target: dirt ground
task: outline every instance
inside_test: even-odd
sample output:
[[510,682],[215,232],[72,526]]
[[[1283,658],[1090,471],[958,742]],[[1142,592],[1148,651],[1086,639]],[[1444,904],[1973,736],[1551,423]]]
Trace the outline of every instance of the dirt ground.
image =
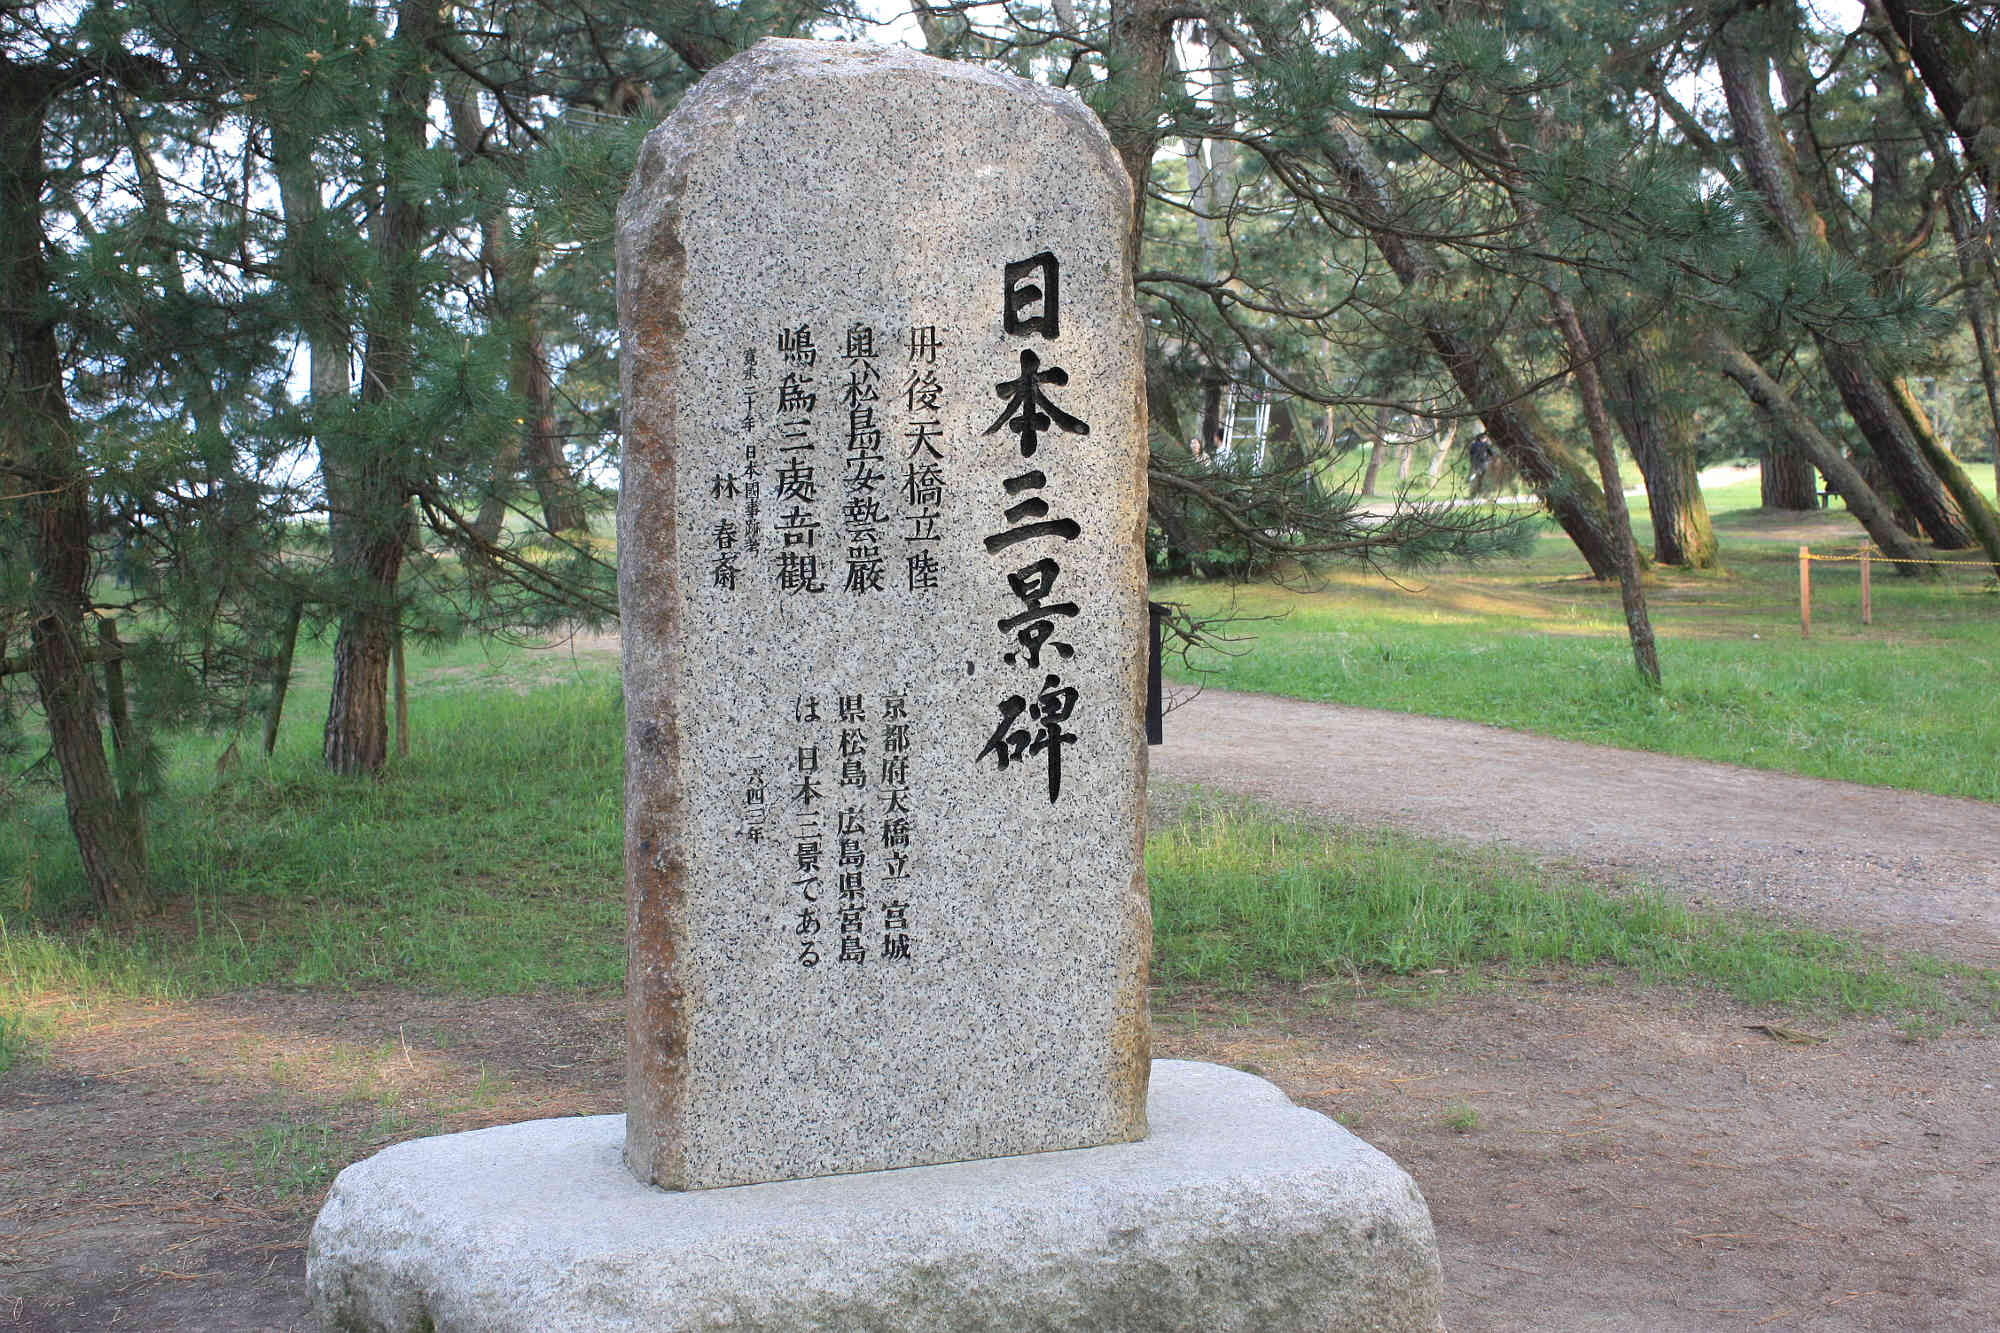
[[[2000,1035],[1958,1032],[1915,1041],[1873,1020],[1826,1025],[1710,999],[1567,978],[1490,985],[1432,976],[1398,991],[1329,982],[1239,997],[1181,993],[1156,999],[1156,1055],[1232,1063],[1274,1080],[1299,1102],[1335,1116],[1410,1170],[1430,1202],[1446,1267],[1448,1321],[1454,1330],[1989,1329],[2000,1321]],[[310,1329],[303,1279],[306,1234],[334,1170],[394,1141],[500,1122],[621,1109],[620,997],[453,999],[394,992],[330,995],[267,989],[197,1003],[111,1006],[77,1017],[46,1056],[0,1077],[0,1329]],[[1245,732],[1295,736],[1290,768],[1243,741],[1220,760],[1189,739],[1192,720],[1227,731],[1242,720],[1189,709],[1155,764],[1165,806],[1198,781],[1349,822],[1383,822],[1475,841],[1500,839],[1600,871],[1821,922],[1851,921],[1888,943],[1926,944],[1990,964],[1996,933],[1992,870],[1944,854],[1996,831],[1993,807],[1876,792],[1849,810],[1839,784],[1808,784],[1847,843],[1819,844],[1823,869],[1793,868],[1786,849],[1802,839],[1792,779],[1688,772],[1668,758],[1596,754],[1596,777],[1570,746],[1483,729],[1481,746],[1520,791],[1520,812],[1451,815],[1494,787],[1474,773],[1454,802],[1413,797],[1368,776],[1367,763],[1409,764],[1428,739],[1384,713],[1342,723],[1331,709],[1265,719]],[[1555,846],[1530,807],[1586,830],[1583,840]],[[1654,796],[1620,815],[1616,787],[1629,778]],[[1648,776],[1676,792],[1671,826]],[[1709,790],[1722,808],[1684,811]],[[1192,768],[1233,762],[1235,778]]]
[[1505,846],[1582,868],[1611,883],[1648,883],[1702,906],[1743,909],[1820,928],[1850,929],[1890,948],[1916,948],[1984,966],[2000,965],[2000,807],[1982,802],[1795,776],[1535,736],[1476,723],[1222,691],[1203,691],[1167,715],[1167,744],[1150,752],[1157,793],[1171,801],[1189,786],[1250,796],[1275,806],[1341,824],[1394,826],[1426,836]]

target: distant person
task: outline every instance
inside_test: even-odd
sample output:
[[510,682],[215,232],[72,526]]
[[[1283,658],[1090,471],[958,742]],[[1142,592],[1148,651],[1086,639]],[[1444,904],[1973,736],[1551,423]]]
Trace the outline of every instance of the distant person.
[[1493,446],[1488,436],[1482,431],[1472,439],[1468,447],[1470,466],[1470,492],[1474,495],[1479,494],[1487,470],[1493,459]]

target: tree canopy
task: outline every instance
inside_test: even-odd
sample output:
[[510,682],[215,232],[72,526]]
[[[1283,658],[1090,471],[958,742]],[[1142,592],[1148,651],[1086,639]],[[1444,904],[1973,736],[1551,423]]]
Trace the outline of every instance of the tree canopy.
[[[1839,494],[1889,555],[1977,547],[2000,568],[2000,519],[1959,455],[1995,451],[2000,245],[1995,236],[2000,26],[1991,9],[1878,1],[1834,11],[1778,0],[1347,3],[916,3],[906,12],[792,0],[505,0],[440,6],[407,0],[83,0],[10,6],[0,17],[0,317],[7,356],[0,419],[0,732],[13,771],[59,778],[94,895],[107,913],[142,910],[152,736],[171,724],[273,735],[301,633],[335,639],[323,754],[337,772],[372,775],[391,760],[396,668],[405,639],[606,620],[616,614],[609,544],[596,527],[616,480],[616,332],[610,285],[613,212],[644,134],[701,74],[766,35],[902,40],[1073,90],[1100,114],[1138,190],[1135,284],[1148,322],[1154,567],[1178,573],[1285,574],[1338,558],[1405,565],[1493,553],[1524,533],[1483,506],[1443,503],[1474,439],[1534,493],[1598,578],[1622,578],[1637,644],[1644,621],[1613,451],[1627,450],[1646,480],[1657,563],[1706,568],[1724,559],[1694,477],[1720,454],[1760,454],[1770,504],[1809,505],[1820,486]],[[1395,504],[1336,481],[1345,449],[1402,450]]]

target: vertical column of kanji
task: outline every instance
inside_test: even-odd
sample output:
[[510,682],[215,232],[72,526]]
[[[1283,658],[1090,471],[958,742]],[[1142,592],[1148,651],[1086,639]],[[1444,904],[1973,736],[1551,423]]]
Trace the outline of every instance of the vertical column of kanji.
[[942,414],[945,389],[938,376],[939,330],[934,324],[912,325],[905,335],[906,375],[903,386],[905,467],[901,488],[905,585],[912,594],[929,594],[937,589],[942,568],[937,555],[945,493]]
[[779,591],[793,595],[824,593],[826,588],[820,563],[820,519],[815,508],[819,490],[814,414],[818,404],[818,352],[810,325],[779,330],[777,344],[782,370],[776,392],[776,418],[779,438],[777,466],[772,497],[779,545],[775,555],[774,580]]
[[847,559],[843,591],[856,595],[883,592],[885,572],[880,530],[885,518],[880,491],[885,481],[882,424],[876,417],[881,404],[881,374],[876,352],[874,327],[865,323],[852,323],[846,330],[843,354],[847,373],[841,399],[848,418],[842,477],[843,499],[841,515],[847,541]]
[[880,957],[886,962],[909,962],[913,956],[909,872],[916,821],[910,805],[909,776],[912,725],[908,711],[908,691],[899,689],[881,696],[880,764],[878,774],[883,801],[881,828],[882,871],[881,884],[883,895]]
[[822,721],[816,694],[801,694],[794,702],[793,720],[798,729],[793,754],[789,809],[794,852],[792,888],[796,899],[786,917],[796,941],[796,963],[803,969],[813,969],[821,964],[820,936],[824,926],[824,876],[822,872],[824,778],[821,772],[818,726]]
[[[992,757],[998,770],[1037,758],[1045,765],[1048,800],[1053,805],[1061,796],[1063,751],[1079,739],[1068,727],[1077,709],[1079,689],[1064,684],[1058,666],[1076,655],[1075,645],[1056,637],[1059,621],[1079,615],[1078,603],[1058,599],[1061,544],[1075,542],[1083,532],[1077,520],[1054,511],[1044,492],[1051,487],[1046,458],[1034,465],[1048,431],[1087,437],[1090,425],[1062,408],[1047,392],[1068,385],[1068,374],[1059,364],[1045,364],[1033,345],[1019,347],[1018,375],[995,386],[1007,404],[985,434],[1008,430],[1015,436],[1022,466],[1002,481],[1001,527],[983,538],[986,552],[1007,560],[1006,584],[1020,607],[999,621],[998,630],[1015,644],[999,654],[1004,665],[1020,669],[1010,680],[1021,688],[997,701],[999,720],[978,758]],[[1060,337],[1060,258],[1047,250],[1027,259],[1005,263],[999,301],[1003,328],[1010,338],[1053,341]]]

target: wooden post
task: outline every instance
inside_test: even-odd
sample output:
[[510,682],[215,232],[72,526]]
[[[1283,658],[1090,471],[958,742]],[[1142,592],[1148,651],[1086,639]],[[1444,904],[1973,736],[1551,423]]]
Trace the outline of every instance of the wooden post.
[[1872,546],[1865,545],[1861,548],[1860,560],[1861,618],[1864,626],[1872,624],[1871,587],[1871,562]]
[[392,664],[394,707],[395,746],[397,757],[403,758],[408,756],[408,721],[404,647],[402,627],[397,624],[392,642]]
[[1799,549],[1799,581],[1801,630],[1802,638],[1809,637],[1811,612],[1810,554],[1808,546],[1802,545]]
[[263,736],[263,751],[267,756],[273,753],[283,714],[303,607],[303,599],[295,597],[291,604],[273,668],[272,695],[268,708]]

